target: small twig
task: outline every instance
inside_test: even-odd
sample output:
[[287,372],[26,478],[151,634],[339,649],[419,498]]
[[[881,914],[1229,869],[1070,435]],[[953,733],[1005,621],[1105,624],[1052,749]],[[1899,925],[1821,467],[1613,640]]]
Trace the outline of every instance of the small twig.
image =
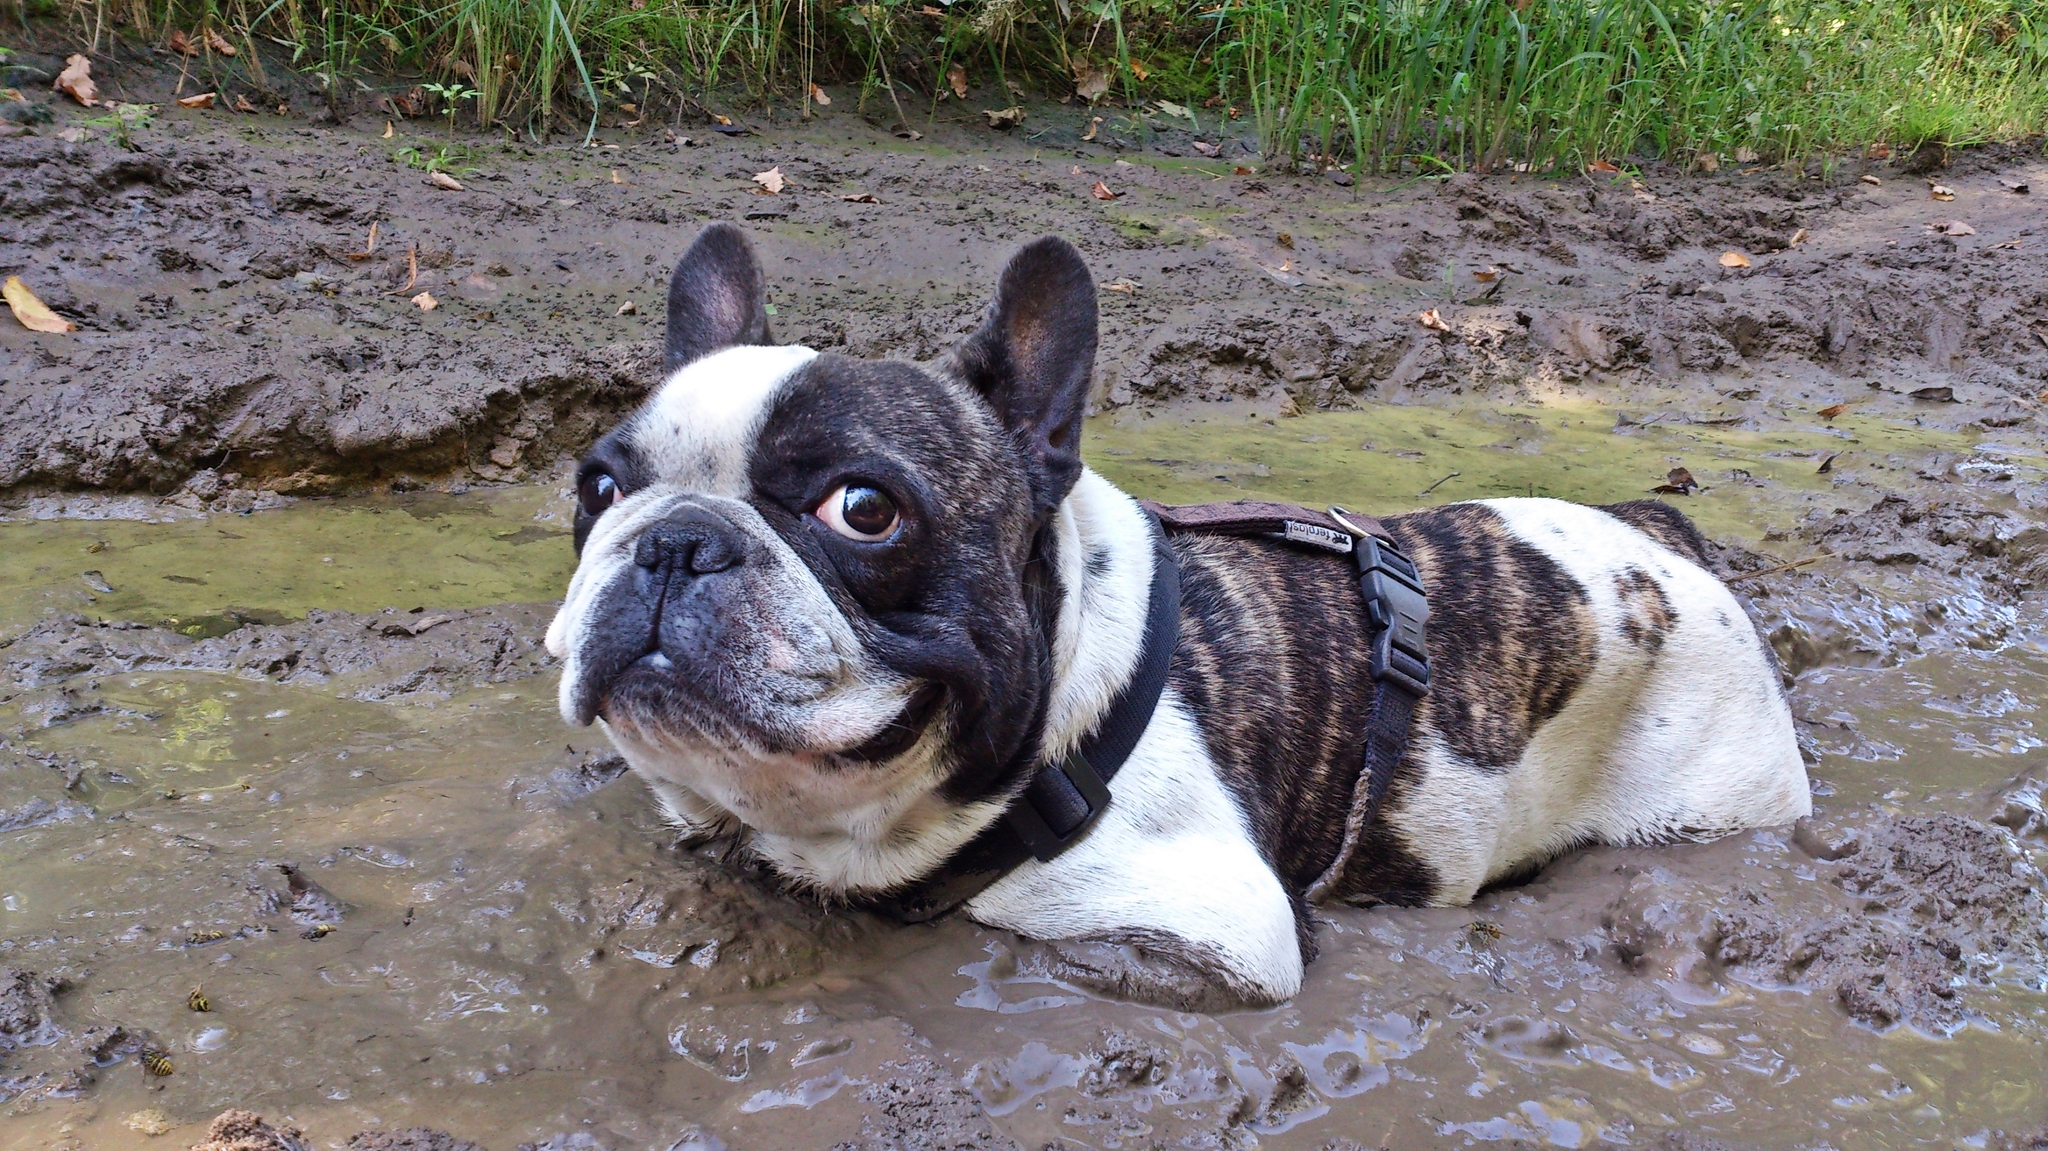
[[1458,478],[1462,473],[1458,471],[1454,471],[1435,482],[1418,494],[1418,498],[1422,496],[1426,496],[1451,479]]
[[1753,572],[1724,577],[1725,583],[1735,583],[1795,569],[1827,559],[1834,558],[1833,554],[1822,554],[1773,566]]

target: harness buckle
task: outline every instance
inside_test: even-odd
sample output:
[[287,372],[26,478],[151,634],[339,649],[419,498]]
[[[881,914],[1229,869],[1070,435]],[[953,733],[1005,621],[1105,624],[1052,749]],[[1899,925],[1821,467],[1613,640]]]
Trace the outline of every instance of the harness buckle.
[[1369,535],[1357,540],[1354,556],[1360,572],[1360,586],[1366,605],[1373,646],[1370,655],[1371,674],[1376,681],[1391,682],[1419,698],[1428,693],[1430,675],[1426,639],[1429,605],[1414,563],[1391,542]]

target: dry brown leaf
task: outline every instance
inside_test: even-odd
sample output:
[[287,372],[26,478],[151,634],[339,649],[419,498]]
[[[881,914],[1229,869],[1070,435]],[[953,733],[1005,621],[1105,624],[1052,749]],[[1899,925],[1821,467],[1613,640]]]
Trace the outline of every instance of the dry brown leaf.
[[1294,239],[1290,232],[1282,231],[1277,233],[1275,238],[1277,243],[1283,248],[1292,249],[1294,245]]
[[1730,250],[1724,252],[1718,259],[1720,266],[1731,268],[1748,268],[1752,266],[1752,260],[1741,252]]
[[1650,491],[1657,494],[1680,494],[1689,495],[1700,487],[1688,469],[1681,467],[1670,469],[1665,483],[1654,486]]
[[879,204],[878,199],[870,193],[861,192],[841,195],[843,201],[866,204]]
[[753,174],[752,179],[765,194],[780,194],[785,185],[785,179],[778,166],[764,172]]
[[235,101],[235,110],[240,112],[253,114],[257,112],[257,108],[248,100],[246,96],[238,95]]
[[831,98],[821,86],[814,82],[809,85],[811,99],[820,106],[829,106],[832,102]]
[[411,302],[424,311],[430,311],[438,307],[438,302],[431,294],[423,291],[411,298]]
[[1588,172],[1597,172],[1607,174],[1617,174],[1620,170],[1618,166],[1606,160],[1596,160],[1587,166]]
[[734,125],[734,121],[728,116],[721,114],[711,113],[712,119],[718,124],[722,126],[730,127]]
[[1867,150],[1867,157],[1873,159],[1889,159],[1892,154],[1892,149],[1888,144],[1880,143],[1872,143]]
[[2030,184],[2024,181],[2007,178],[2001,178],[2000,183],[2008,192],[2019,195],[2025,195],[2030,194]]
[[1426,328],[1448,334],[1452,329],[1441,317],[1438,309],[1433,308],[1418,313],[1416,318],[1419,323]]
[[1082,141],[1092,141],[1096,139],[1100,126],[1103,122],[1103,117],[1092,117],[1086,132],[1081,137]]
[[1103,285],[1105,290],[1128,294],[1134,294],[1138,289],[1138,285],[1126,278]]
[[622,303],[614,314],[620,316],[634,315],[638,314],[637,306],[634,302],[629,300]]
[[1838,403],[1822,409],[1817,413],[1821,418],[1831,420],[1847,411],[1849,406],[1845,403]]
[[368,233],[365,248],[362,252],[345,253],[345,258],[355,262],[370,258],[374,254],[378,233],[378,223],[373,220]]
[[98,104],[96,85],[91,76],[91,63],[84,55],[74,54],[67,59],[65,67],[55,81],[53,87],[66,93],[83,106],[92,107]]
[[1746,164],[1753,163],[1760,159],[1760,154],[1754,149],[1747,146],[1738,146],[1734,154],[1736,162],[1740,164]]
[[1233,175],[1246,176],[1255,174],[1255,170],[1251,167],[1242,165],[1237,165],[1233,167]]
[[946,14],[942,9],[929,5],[923,5],[920,10],[920,14],[929,17],[942,17]]
[[1700,152],[1695,155],[1695,166],[1699,171],[1710,174],[1717,172],[1720,165],[1719,154],[1714,152]]
[[445,173],[436,171],[429,175],[429,181],[432,185],[445,190],[460,192],[464,190],[463,185],[458,181]]
[[949,66],[946,73],[948,85],[956,98],[965,99],[968,89],[966,72],[963,65],[956,62]]
[[1091,194],[1097,199],[1107,201],[1119,198],[1121,194],[1112,190],[1103,182],[1099,180],[1092,185]]
[[201,50],[194,44],[182,30],[172,30],[167,38],[166,45],[170,50],[183,56],[190,57],[198,55]]
[[1976,229],[1968,223],[1958,220],[1930,221],[1925,227],[1930,231],[1938,234],[1956,237],[1972,235],[1976,234]]
[[1804,228],[1795,229],[1795,231],[1788,241],[1788,246],[1795,247],[1810,238],[1810,234],[1808,230]]
[[1222,148],[1217,145],[1201,141],[1194,141],[1193,146],[1198,153],[1207,157],[1216,157],[1220,155]]
[[1142,82],[1149,79],[1149,72],[1144,64],[1140,61],[1134,59],[1130,61],[1130,70],[1137,79]]
[[1934,183],[1930,188],[1930,196],[1937,201],[1952,201],[1956,198],[1954,191],[1949,187]]
[[615,168],[610,171],[610,182],[614,184],[622,185],[626,183],[621,177]]
[[1075,59],[1072,64],[1072,72],[1075,88],[1075,94],[1091,104],[1096,103],[1107,94],[1110,84],[1110,74],[1099,70],[1091,63],[1083,59]]
[[404,285],[393,294],[404,294],[410,291],[417,282],[418,276],[418,256],[416,243],[408,246],[408,256],[407,261],[408,277]]
[[175,102],[182,107],[194,109],[210,109],[214,107],[217,99],[217,92],[210,91],[179,98]]
[[1881,178],[1873,174],[1863,174],[1860,178],[1861,182],[1875,186],[1882,186],[1882,182]]
[[1,293],[22,325],[30,330],[51,333],[66,333],[76,330],[76,326],[53,312],[16,276],[9,276],[0,288]]
[[380,138],[385,139],[391,139],[394,135],[394,127],[392,121],[387,121],[385,129]]
[[986,117],[990,128],[1006,130],[1020,124],[1027,116],[1021,106],[1013,106],[997,110],[982,110],[982,114]]
[[1996,243],[1990,246],[1994,249],[2018,249],[2020,246],[2020,240],[2016,238]]
[[204,36],[207,46],[213,51],[223,56],[232,57],[238,53],[236,47],[222,36],[217,30],[209,28],[204,31]]
[[1473,270],[1471,274],[1474,279],[1483,283],[1492,282],[1498,278],[1500,271],[1497,267],[1490,266],[1484,269]]

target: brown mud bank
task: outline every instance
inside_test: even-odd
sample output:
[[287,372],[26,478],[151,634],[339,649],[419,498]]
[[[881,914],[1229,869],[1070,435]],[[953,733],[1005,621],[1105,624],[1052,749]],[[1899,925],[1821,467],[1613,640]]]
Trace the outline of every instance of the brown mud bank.
[[[620,134],[587,151],[448,142],[419,125],[326,126],[167,108],[124,149],[108,133],[0,139],[0,259],[82,330],[0,337],[0,1148],[286,1147],[583,1151],[785,1148],[2031,1147],[2048,1137],[2048,821],[2042,703],[2048,693],[2048,460],[2036,396],[2048,382],[2039,194],[2048,166],[2019,152],[1958,153],[1947,202],[1885,164],[1828,172],[1556,181],[1497,177],[1362,188],[1197,159],[1180,132],[1118,154],[1052,108],[1009,138],[953,123],[906,143],[848,116],[733,138]],[[1101,405],[1085,445],[1091,464],[1131,491],[1174,501],[1257,496],[1389,510],[1506,493],[1632,499],[1684,467],[1699,487],[1671,498],[1704,525],[1784,660],[1816,790],[1812,821],[1705,844],[1580,851],[1464,910],[1328,909],[1303,995],[1277,1010],[1196,1016],[1096,998],[1059,982],[1041,946],[957,920],[911,929],[789,898],[739,861],[676,843],[615,756],[559,720],[541,632],[570,565],[559,462],[650,387],[667,266],[701,220],[744,217],[771,268],[778,336],[865,355],[934,356],[971,325],[1008,250],[1045,230],[1074,238],[1105,284]],[[464,190],[440,190],[393,155],[446,156]],[[775,166],[790,182],[770,197],[750,177]]]

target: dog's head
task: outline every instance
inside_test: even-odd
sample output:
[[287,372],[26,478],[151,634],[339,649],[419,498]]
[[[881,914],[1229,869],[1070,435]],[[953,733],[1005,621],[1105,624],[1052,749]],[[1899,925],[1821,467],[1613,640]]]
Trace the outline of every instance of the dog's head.
[[574,725],[600,719],[631,764],[711,819],[733,818],[775,836],[832,836],[864,821],[893,819],[922,796],[958,805],[1000,791],[1033,761],[1050,679],[1049,622],[1058,595],[1046,562],[1050,519],[1080,474],[1079,438],[1098,332],[1093,283],[1077,251],[1054,237],[1031,242],[1010,260],[982,326],[936,366],[865,360],[770,343],[763,274],[743,231],[720,223],[702,231],[676,269],[670,287],[664,382],[635,414],[599,441],[579,465],[574,539],[581,559],[547,642],[563,663],[560,708]]

